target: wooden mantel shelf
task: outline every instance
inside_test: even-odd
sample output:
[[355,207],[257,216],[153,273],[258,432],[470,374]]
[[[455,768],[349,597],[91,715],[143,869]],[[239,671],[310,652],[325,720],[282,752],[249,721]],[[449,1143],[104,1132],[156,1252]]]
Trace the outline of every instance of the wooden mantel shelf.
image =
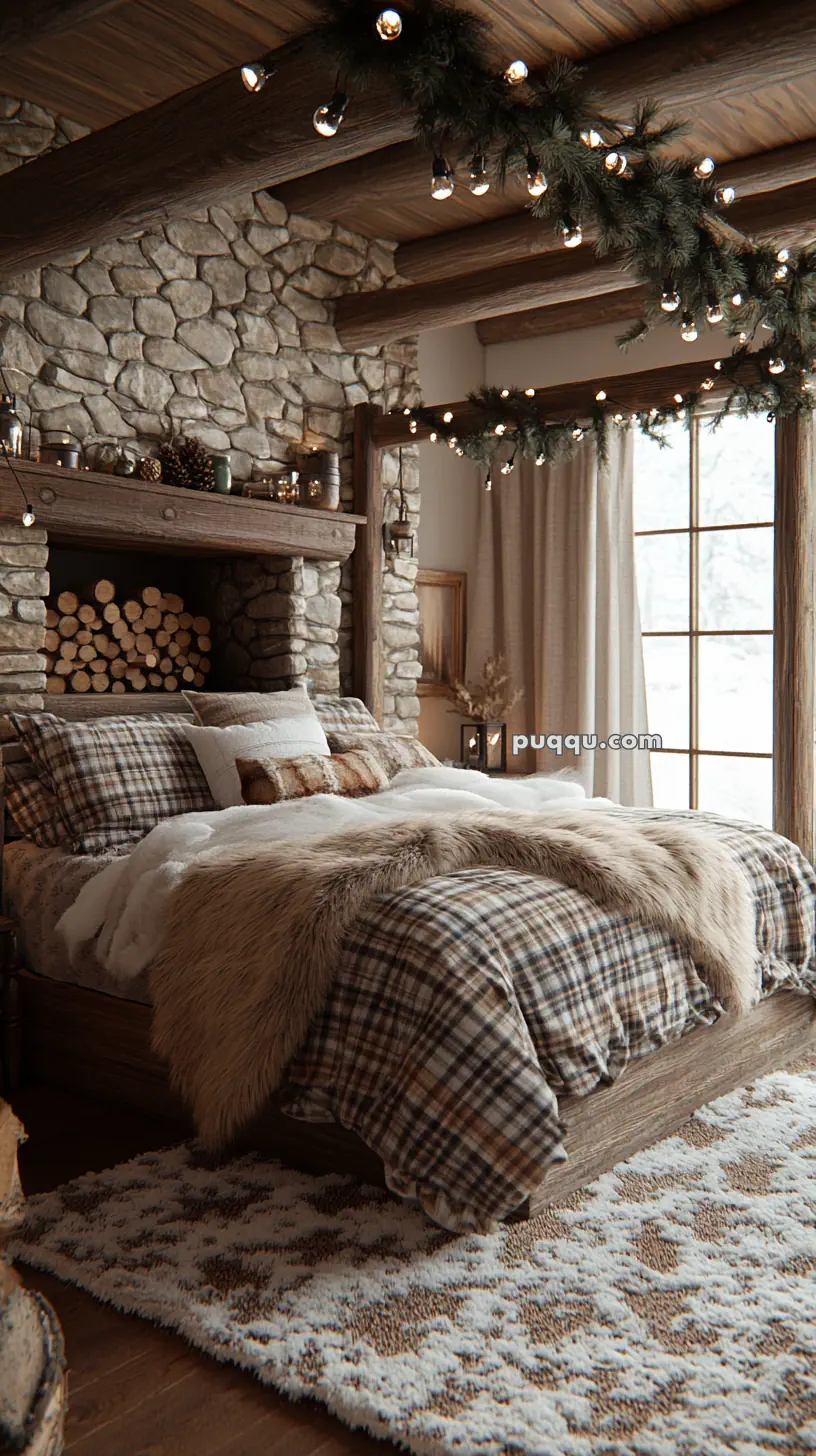
[[[178,555],[292,555],[319,560],[343,561],[353,552],[357,526],[366,520],[362,515],[315,510],[255,499],[206,493],[111,475],[15,460],[15,471],[24,485],[38,524],[45,528],[53,544],[80,545],[118,550],[148,549]],[[0,464],[0,519],[20,521],[23,506],[19,490],[6,464]]]

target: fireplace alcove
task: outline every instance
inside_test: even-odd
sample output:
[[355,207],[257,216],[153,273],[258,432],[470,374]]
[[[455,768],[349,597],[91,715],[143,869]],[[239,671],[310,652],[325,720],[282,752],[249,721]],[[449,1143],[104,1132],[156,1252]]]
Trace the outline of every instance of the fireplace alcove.
[[[341,566],[353,550],[357,526],[366,518],[348,513],[330,513],[258,500],[204,494],[159,484],[17,461],[14,466],[37,518],[37,529],[46,533],[51,596],[103,576],[115,581],[118,594],[134,595],[148,584],[184,597],[187,609],[213,619],[212,669],[206,686],[221,690],[243,688],[273,690],[300,682],[314,691],[340,691]],[[19,490],[6,466],[0,466],[0,521],[19,523],[22,506]]]

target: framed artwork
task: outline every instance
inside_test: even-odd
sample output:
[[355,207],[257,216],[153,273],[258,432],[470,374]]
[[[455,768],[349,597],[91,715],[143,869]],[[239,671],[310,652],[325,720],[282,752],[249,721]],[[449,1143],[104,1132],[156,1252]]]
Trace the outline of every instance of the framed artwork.
[[466,573],[431,569],[419,569],[416,578],[416,591],[419,602],[420,634],[419,657],[423,674],[416,686],[419,696],[448,696],[452,679],[463,680],[465,669],[466,621]]

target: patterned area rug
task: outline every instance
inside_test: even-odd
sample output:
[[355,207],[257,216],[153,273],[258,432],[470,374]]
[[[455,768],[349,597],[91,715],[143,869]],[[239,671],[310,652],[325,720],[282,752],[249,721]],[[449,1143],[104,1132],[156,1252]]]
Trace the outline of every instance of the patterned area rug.
[[212,1171],[187,1146],[151,1154],[31,1200],[29,1222],[17,1255],[126,1310],[169,1325],[221,1360],[234,1361],[291,1396],[316,1396],[345,1421],[427,1456],[450,1452],[537,1456],[758,1456],[813,1456],[816,1441],[816,1072],[813,1064],[773,1075],[708,1106],[673,1137],[640,1154],[534,1221],[487,1236],[454,1237],[437,1229],[411,1208],[338,1177],[315,1179],[245,1157]]

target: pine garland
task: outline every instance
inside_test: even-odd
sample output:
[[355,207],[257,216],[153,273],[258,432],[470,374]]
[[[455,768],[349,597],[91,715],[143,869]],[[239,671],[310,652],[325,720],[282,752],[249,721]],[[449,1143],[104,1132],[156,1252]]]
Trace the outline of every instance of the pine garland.
[[[380,80],[415,114],[415,134],[446,166],[485,169],[493,182],[542,171],[548,186],[531,204],[533,212],[571,247],[587,235],[599,256],[614,252],[648,295],[642,318],[619,342],[625,348],[660,323],[675,326],[693,338],[701,328],[718,322],[738,346],[720,372],[730,391],[719,416],[733,410],[785,415],[813,408],[808,376],[816,357],[816,249],[791,250],[751,239],[727,224],[726,211],[734,189],[721,187],[709,159],[665,156],[665,148],[686,129],[680,121],[656,125],[657,105],[639,104],[628,122],[606,116],[583,82],[581,69],[565,59],[513,85],[490,59],[485,24],[444,0],[416,0],[398,7],[403,32],[386,44],[377,33],[378,0],[326,0],[324,23],[311,35],[316,49],[335,67],[344,88],[358,89]],[[521,454],[552,460],[572,451],[585,425],[604,447],[606,415],[595,409],[586,421],[547,421],[523,393],[514,389],[507,398],[489,390],[470,399],[484,413],[484,429],[455,442],[465,455],[487,461],[503,443],[494,428],[501,423]],[[658,435],[667,418],[690,411],[698,400],[690,396],[682,403],[637,418],[643,429]],[[413,413],[446,439],[454,430],[421,408]]]

